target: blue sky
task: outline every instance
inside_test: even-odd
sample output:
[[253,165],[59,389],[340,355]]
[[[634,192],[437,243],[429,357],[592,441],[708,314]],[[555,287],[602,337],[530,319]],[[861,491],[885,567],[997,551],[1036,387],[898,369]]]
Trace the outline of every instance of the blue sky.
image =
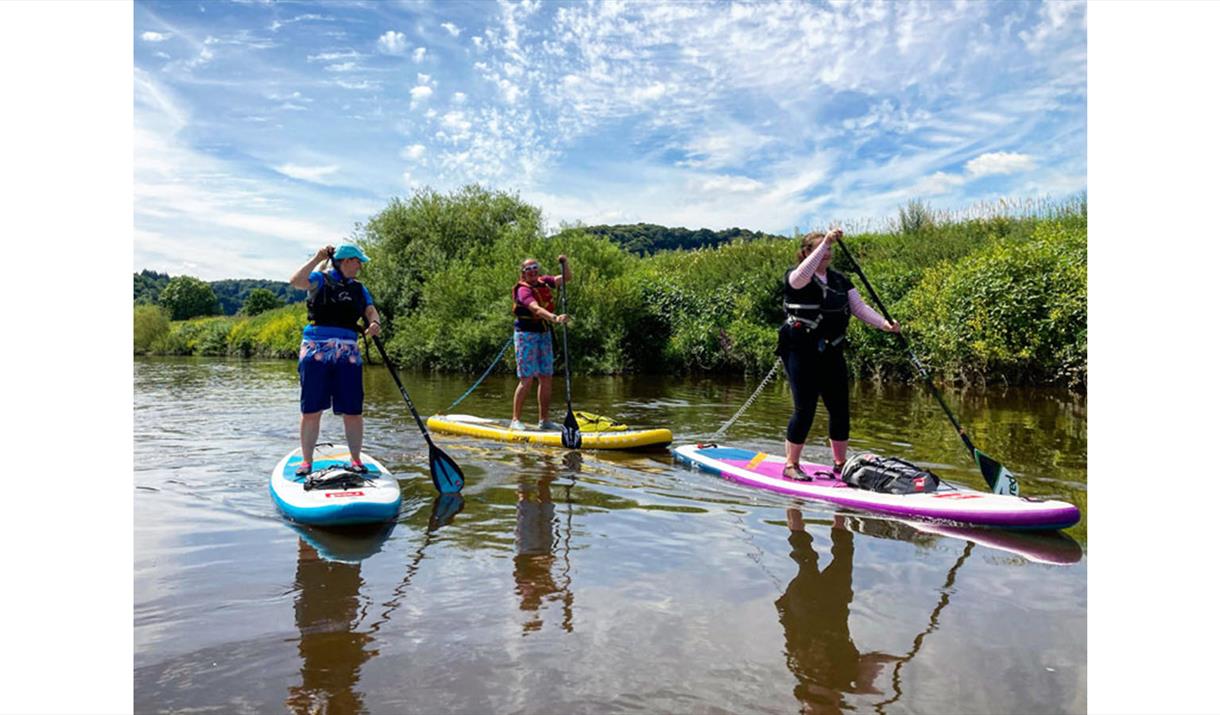
[[692,228],[742,228],[787,233],[833,222],[891,218],[908,201],[919,197],[938,209],[961,210],[999,198],[1066,197],[1086,189],[1086,12],[1082,2],[693,3],[293,2],[175,0],[134,5],[134,267],[214,279],[246,277],[284,279],[320,245],[340,241],[390,199],[426,186],[446,192],[471,182],[512,192],[542,209],[548,225],[648,222]]

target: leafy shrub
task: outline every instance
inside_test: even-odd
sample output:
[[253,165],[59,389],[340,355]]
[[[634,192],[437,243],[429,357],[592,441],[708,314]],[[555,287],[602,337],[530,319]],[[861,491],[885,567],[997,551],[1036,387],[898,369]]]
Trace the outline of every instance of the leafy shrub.
[[133,333],[135,354],[143,354],[149,352],[155,343],[169,333],[170,323],[169,314],[165,309],[155,305],[144,304],[134,306],[134,326]]

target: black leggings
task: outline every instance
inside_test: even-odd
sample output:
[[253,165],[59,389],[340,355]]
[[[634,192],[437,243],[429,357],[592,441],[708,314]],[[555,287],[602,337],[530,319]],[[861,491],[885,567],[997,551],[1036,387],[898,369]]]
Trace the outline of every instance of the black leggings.
[[788,423],[786,438],[789,443],[804,444],[812,425],[819,395],[826,407],[829,417],[829,438],[838,441],[848,440],[850,428],[848,392],[848,371],[842,347],[828,347],[820,353],[813,344],[787,345],[780,353],[785,366],[793,396],[794,410]]

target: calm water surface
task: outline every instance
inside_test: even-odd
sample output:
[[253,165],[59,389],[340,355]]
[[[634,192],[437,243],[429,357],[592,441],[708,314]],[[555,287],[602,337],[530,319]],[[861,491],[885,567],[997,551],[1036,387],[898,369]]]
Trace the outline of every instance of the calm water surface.
[[[468,713],[677,712],[1073,713],[1086,711],[1086,522],[1057,538],[946,530],[854,513],[741,486],[675,464],[668,453],[572,452],[437,435],[437,442],[466,469],[467,486],[459,502],[438,502],[428,475],[425,444],[387,372],[377,366],[366,372],[366,449],[399,477],[405,504],[396,524],[370,531],[338,534],[295,527],[280,518],[266,489],[269,471],[298,441],[295,363],[153,358],[135,361],[135,701],[137,712]],[[947,397],[976,444],[1021,476],[1025,493],[1071,500],[1087,515],[1085,402],[1066,393],[1014,389]],[[572,389],[575,406],[637,425],[669,426],[678,444],[708,438],[757,387],[740,379],[579,378]],[[861,383],[853,387],[853,448],[899,456],[933,468],[953,482],[984,486],[935,401],[921,390]],[[769,387],[723,441],[778,452],[791,403],[783,379]],[[413,375],[404,379],[424,415],[443,409],[469,386],[472,377]],[[494,375],[456,411],[506,417],[515,380]],[[327,415],[322,439],[342,442],[341,421]],[[809,455],[828,458],[830,451],[811,438]],[[563,415],[561,380],[556,382],[555,420]],[[819,411],[812,435],[825,434],[825,414]]]

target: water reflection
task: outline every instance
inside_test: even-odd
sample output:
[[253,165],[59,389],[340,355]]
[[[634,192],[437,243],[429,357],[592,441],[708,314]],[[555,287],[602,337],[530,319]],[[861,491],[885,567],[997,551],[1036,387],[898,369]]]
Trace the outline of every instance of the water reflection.
[[[958,574],[977,544],[1019,555],[1028,560],[1053,565],[1069,565],[1081,559],[1080,545],[1060,533],[1016,533],[835,514],[830,524],[830,562],[819,568],[821,560],[799,509],[792,507],[786,513],[791,554],[799,570],[775,605],[784,634],[787,665],[798,681],[793,691],[803,713],[835,713],[858,709],[858,703],[848,704],[843,695],[882,695],[869,706],[878,714],[903,697],[903,668],[919,654],[927,638],[939,628],[941,615],[950,602]],[[855,534],[869,537],[930,546],[946,537],[966,542],[961,553],[946,573],[937,601],[910,647],[900,655],[878,652],[860,653],[851,637],[849,626]]]
[[[523,636],[542,629],[542,607],[547,601],[561,603],[563,616],[560,626],[567,633],[573,632],[573,601],[570,555],[572,523],[571,481],[559,485],[567,508],[562,522],[557,518],[550,485],[561,475],[561,468],[547,455],[541,455],[537,465],[527,464],[534,460],[526,455],[520,455],[524,474],[517,483],[516,497],[515,554],[513,574],[516,592],[520,599],[520,610],[531,614],[522,625]],[[570,451],[563,456],[563,474],[574,476],[582,467],[582,455],[576,451]],[[561,549],[562,557],[557,560],[556,549]]]
[[355,630],[360,614],[360,589],[363,584],[359,564],[325,560],[315,548],[302,539],[299,544],[296,578],[295,621],[300,634],[298,649],[301,660],[301,684],[290,687],[285,704],[289,710],[298,713],[339,712],[359,712],[365,710],[361,696],[355,689],[361,666],[377,652],[367,647],[373,636]]
[[394,525],[328,530],[297,528],[300,535],[295,586],[297,594],[294,604],[296,626],[299,632],[298,651],[301,662],[300,684],[290,687],[284,706],[294,713],[351,713],[368,711],[357,687],[362,666],[379,652],[369,644],[375,640],[377,631],[397,606],[418,566],[435,530],[448,523],[462,508],[461,495],[440,495],[434,501],[425,538],[396,593],[396,598],[383,613],[379,622],[366,629],[360,629],[364,609],[360,593],[365,583],[361,575],[361,561],[380,551]]
[[819,569],[819,557],[799,509],[789,507],[787,514],[791,551],[789,555],[797,564],[798,572],[775,604],[784,633],[787,665],[797,679],[794,694],[804,713],[840,713],[845,706],[842,693],[881,694],[874,684],[885,664],[897,660],[896,656],[874,652],[861,654],[851,638],[848,621],[852,596],[852,574],[854,551],[854,533],[844,525],[842,515],[836,515],[830,532],[832,544],[829,563]]

